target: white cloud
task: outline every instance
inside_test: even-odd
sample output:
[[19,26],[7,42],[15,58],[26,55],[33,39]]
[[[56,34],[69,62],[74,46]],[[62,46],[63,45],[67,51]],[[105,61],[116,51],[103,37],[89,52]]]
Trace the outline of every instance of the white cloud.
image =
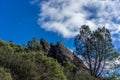
[[62,35],[63,37],[68,38],[75,36],[77,34],[78,34],[80,26],[85,24],[89,25],[92,30],[94,30],[98,27],[101,27],[106,26],[106,28],[110,29],[112,34],[117,33],[115,32],[120,32],[120,1],[118,0],[114,1],[110,0],[76,0],[43,0],[45,1],[37,0],[33,0],[33,3],[35,3],[39,4],[40,10],[38,22],[41,27],[48,31],[52,31]]

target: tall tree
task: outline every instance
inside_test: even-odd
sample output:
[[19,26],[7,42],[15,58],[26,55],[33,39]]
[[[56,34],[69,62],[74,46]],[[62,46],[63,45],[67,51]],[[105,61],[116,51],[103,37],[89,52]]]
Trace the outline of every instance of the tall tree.
[[108,29],[104,28],[106,27],[101,28],[97,28],[97,30],[93,31],[90,30],[89,26],[85,25],[81,26],[79,34],[77,35],[74,41],[75,47],[75,51],[77,54],[82,56],[82,60],[84,61],[86,65],[89,69],[91,74],[92,75],[96,77],[100,76],[104,69],[106,65],[106,62],[113,59],[115,56],[116,55],[114,47],[112,43],[111,35]]

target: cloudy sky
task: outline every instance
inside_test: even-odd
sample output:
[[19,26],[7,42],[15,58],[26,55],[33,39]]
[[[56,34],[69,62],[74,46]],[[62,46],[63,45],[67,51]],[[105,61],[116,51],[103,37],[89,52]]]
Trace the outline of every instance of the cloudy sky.
[[98,27],[102,27],[104,26],[109,29],[112,35],[113,42],[115,46],[119,49],[120,47],[120,33],[119,35],[120,29],[120,1],[118,0],[1,0],[0,3],[0,36],[2,39],[7,41],[12,40],[17,43],[22,43],[27,41],[33,37],[37,37],[39,39],[43,37],[44,38],[50,42],[54,42],[59,41],[63,42],[64,44],[70,48],[74,47],[73,46],[73,41],[76,34],[78,34],[80,26],[86,24],[90,26],[91,30],[95,30]]

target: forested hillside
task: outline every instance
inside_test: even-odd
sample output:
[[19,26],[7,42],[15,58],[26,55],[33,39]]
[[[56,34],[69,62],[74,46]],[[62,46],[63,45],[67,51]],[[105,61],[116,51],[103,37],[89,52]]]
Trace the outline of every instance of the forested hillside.
[[0,80],[105,80],[104,78],[100,77],[96,78],[90,75],[89,70],[85,66],[81,60],[64,46],[61,42],[59,42],[56,44],[50,44],[43,39],[42,38],[39,42],[37,39],[33,38],[32,40],[28,41],[28,43],[27,44],[23,46],[19,45],[16,44],[11,41],[10,42],[6,42],[2,40],[0,40],[0,76]]

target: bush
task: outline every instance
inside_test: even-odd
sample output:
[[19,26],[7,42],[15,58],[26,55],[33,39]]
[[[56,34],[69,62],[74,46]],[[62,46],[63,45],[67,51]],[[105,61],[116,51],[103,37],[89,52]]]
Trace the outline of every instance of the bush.
[[11,75],[10,73],[4,70],[4,68],[0,67],[0,80],[12,80]]

